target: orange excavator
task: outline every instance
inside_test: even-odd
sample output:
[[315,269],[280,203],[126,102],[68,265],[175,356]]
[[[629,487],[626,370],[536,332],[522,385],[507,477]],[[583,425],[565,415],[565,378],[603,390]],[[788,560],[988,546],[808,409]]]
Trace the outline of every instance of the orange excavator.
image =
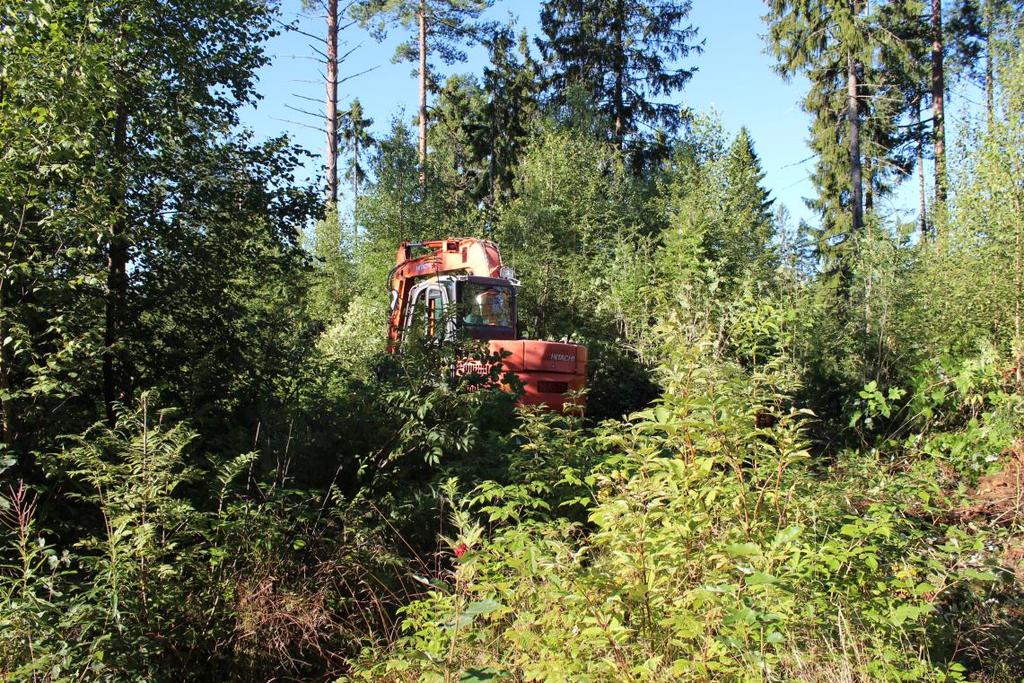
[[560,411],[572,406],[581,407],[581,399],[569,394],[583,389],[586,383],[587,348],[573,343],[520,339],[517,316],[517,291],[520,285],[511,268],[503,265],[497,243],[477,238],[449,238],[423,242],[403,242],[397,251],[396,262],[390,273],[389,351],[396,351],[404,338],[414,331],[439,342],[453,339],[460,334],[487,343],[491,352],[502,355],[505,369],[515,374],[523,386],[519,404],[542,405]]

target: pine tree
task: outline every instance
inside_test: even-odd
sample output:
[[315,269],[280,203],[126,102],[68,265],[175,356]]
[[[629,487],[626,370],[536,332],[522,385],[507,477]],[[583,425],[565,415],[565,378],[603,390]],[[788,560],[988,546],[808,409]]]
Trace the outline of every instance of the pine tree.
[[683,119],[684,110],[675,98],[694,73],[695,67],[677,66],[678,62],[703,50],[703,44],[695,42],[698,29],[684,23],[691,10],[691,2],[686,0],[546,0],[541,11],[541,27],[545,37],[538,40],[548,71],[548,87],[556,107],[566,105],[574,88],[583,88],[609,122],[609,138],[621,151],[631,143],[641,143],[646,136],[641,132],[646,126],[673,133]]
[[[338,0],[302,0],[302,8],[308,12],[324,12],[319,18],[325,19],[325,32],[322,39],[295,26],[288,29],[315,40],[322,40],[323,49],[310,45],[316,55],[315,59],[324,66],[325,96],[323,113],[314,112],[298,107],[287,105],[290,110],[315,119],[322,119],[325,138],[325,201],[328,211],[335,210],[338,197],[338,167],[340,155],[339,136],[342,115],[338,108],[340,83],[345,79],[340,78],[339,70],[342,62],[354,51],[350,50],[343,54],[339,54],[339,38],[342,32],[354,24],[354,20],[341,23],[346,8],[339,9]],[[294,95],[304,100],[316,100],[300,95]]]
[[329,208],[336,208],[338,193],[338,175],[337,170],[339,153],[338,136],[339,125],[338,110],[338,36],[339,32],[338,15],[338,0],[326,0],[326,100],[325,105],[327,197]]
[[465,60],[462,44],[478,42],[487,31],[488,25],[479,22],[480,15],[493,4],[493,0],[358,0],[351,8],[353,16],[379,39],[386,37],[390,25],[396,23],[407,29],[415,25],[417,34],[399,46],[394,57],[394,61],[414,61],[418,63],[419,105],[418,109],[419,127],[418,151],[421,187],[426,185],[426,171],[428,120],[427,93],[433,85],[429,55],[437,56],[447,65]]

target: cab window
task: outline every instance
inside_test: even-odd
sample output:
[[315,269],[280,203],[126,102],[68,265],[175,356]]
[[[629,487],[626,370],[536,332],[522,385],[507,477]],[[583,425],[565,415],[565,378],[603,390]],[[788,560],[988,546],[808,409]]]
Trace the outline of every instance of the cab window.
[[427,338],[434,339],[441,339],[444,335],[444,299],[442,290],[432,287],[422,290],[415,298],[410,323],[411,328],[418,327]]
[[512,328],[514,324],[513,294],[510,287],[499,285],[488,285],[480,283],[465,282],[462,291],[461,321],[464,325],[473,326]]

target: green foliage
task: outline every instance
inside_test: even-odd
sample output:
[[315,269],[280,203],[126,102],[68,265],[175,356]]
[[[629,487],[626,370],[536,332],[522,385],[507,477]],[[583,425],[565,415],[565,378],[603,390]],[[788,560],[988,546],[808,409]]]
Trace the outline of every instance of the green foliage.
[[395,558],[377,531],[360,518],[360,509],[326,491],[317,493],[282,487],[254,452],[199,466],[188,464],[196,433],[142,396],[138,410],[125,412],[114,430],[101,425],[69,442],[67,450],[47,458],[50,486],[78,506],[79,516],[64,535],[54,535],[40,526],[39,503],[43,496],[20,483],[5,491],[0,503],[3,548],[0,552],[0,592],[4,628],[0,637],[0,671],[13,680],[151,680],[187,675],[196,680],[252,679],[285,672],[294,677],[337,671],[337,656],[358,638],[352,625],[365,608],[376,609],[375,628],[386,629],[395,596],[405,589],[393,578]]
[[[680,66],[680,61],[703,50],[703,42],[696,42],[697,28],[685,23],[691,10],[690,0],[629,0],[582,2],[578,0],[547,0],[541,9],[540,20],[544,37],[538,41],[548,69],[548,83],[556,107],[572,106],[574,98],[585,96],[607,124],[604,138],[612,141],[620,151],[627,148],[634,155],[634,168],[642,168],[645,161],[657,156],[666,136],[675,133],[685,117],[685,111],[674,102],[664,102],[661,97],[680,91],[693,75],[695,68]],[[641,132],[645,126],[657,132],[654,136]]]
[[909,0],[869,3],[828,0],[817,4],[770,0],[766,16],[769,50],[777,61],[777,71],[786,78],[803,73],[812,83],[801,105],[813,118],[810,144],[819,160],[812,178],[819,195],[806,203],[821,214],[821,224],[816,228],[817,248],[826,270],[847,279],[858,261],[857,243],[863,224],[859,211],[871,212],[875,199],[889,193],[900,174],[909,174],[914,167],[913,145],[922,145],[925,134],[918,115],[916,125],[906,123],[906,118],[920,108],[924,77],[921,63],[931,38],[921,17],[926,15],[925,3]]
[[[438,57],[446,64],[450,65],[465,59],[462,49],[462,43],[476,41],[487,27],[478,21],[481,14],[494,0],[360,0],[351,4],[350,14],[380,40],[384,40],[389,28],[397,23],[407,30],[414,28],[422,10],[425,14],[430,38],[428,55]],[[412,36],[397,46],[393,61],[415,61],[419,59],[419,44],[416,37]]]
[[520,297],[520,318],[526,334],[555,338],[581,334],[599,306],[614,247],[621,240],[627,240],[643,226],[642,201],[636,186],[611,146],[589,140],[571,131],[549,130],[536,139],[526,152],[517,172],[516,197],[503,209],[493,235],[502,247],[504,260],[515,269],[519,277],[533,285],[522,290]]
[[562,505],[587,507],[586,525],[555,517],[554,488],[528,473],[517,487],[483,483],[475,496],[452,500],[458,536],[448,542],[457,555],[452,570],[421,599],[403,608],[403,634],[387,652],[367,652],[358,680],[443,680],[489,670],[493,679],[564,680],[747,680],[818,677],[842,671],[862,679],[956,680],[963,666],[928,658],[928,639],[942,630],[947,619],[940,595],[958,588],[983,592],[996,576],[976,559],[986,537],[930,526],[903,508],[904,495],[923,483],[883,469],[858,485],[866,499],[850,500],[847,486],[866,474],[838,464],[825,480],[812,471],[800,412],[778,414],[772,427],[754,428],[756,416],[779,402],[771,393],[751,392],[745,377],[734,369],[691,368],[688,375],[673,374],[667,381],[674,388],[650,408],[621,423],[607,423],[580,443],[574,434],[529,430],[537,441],[526,452],[544,453],[555,436],[573,449],[601,454],[587,469],[563,472]]
[[[239,107],[253,102],[274,6],[253,0],[26,3],[0,6],[0,555],[0,678],[14,680],[737,680],[1021,681],[1022,539],[1021,155],[1024,72],[1015,2],[960,3],[950,25],[951,53],[993,65],[991,116],[956,139],[949,209],[934,212],[935,238],[873,206],[928,142],[911,114],[922,105],[922,3],[769,2],[769,41],[783,72],[810,76],[821,224],[792,227],[769,191],[751,136],[668,104],[691,73],[665,65],[698,51],[685,2],[546,2],[542,13],[544,74],[523,36],[477,22],[488,1],[360,2],[351,6],[366,26],[428,14],[430,56],[457,62],[463,45],[480,39],[493,62],[481,75],[435,80],[425,183],[411,131],[399,120],[378,137],[356,101],[343,118],[356,213],[319,216],[316,193],[295,178],[306,156],[281,137],[259,142],[236,126]],[[582,342],[589,350],[586,414],[515,408],[517,382],[481,344],[410,337],[397,354],[385,353],[386,276],[400,241],[463,235],[494,238],[521,281],[519,320],[524,336]],[[861,231],[851,232],[846,77],[855,62],[867,214]]]

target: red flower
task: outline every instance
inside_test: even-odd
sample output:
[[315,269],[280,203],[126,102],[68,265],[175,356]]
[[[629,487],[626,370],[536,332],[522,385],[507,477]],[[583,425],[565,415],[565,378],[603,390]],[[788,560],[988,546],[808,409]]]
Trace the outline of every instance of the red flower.
[[465,543],[461,543],[455,548],[454,553],[457,558],[461,558],[468,550],[468,548]]

